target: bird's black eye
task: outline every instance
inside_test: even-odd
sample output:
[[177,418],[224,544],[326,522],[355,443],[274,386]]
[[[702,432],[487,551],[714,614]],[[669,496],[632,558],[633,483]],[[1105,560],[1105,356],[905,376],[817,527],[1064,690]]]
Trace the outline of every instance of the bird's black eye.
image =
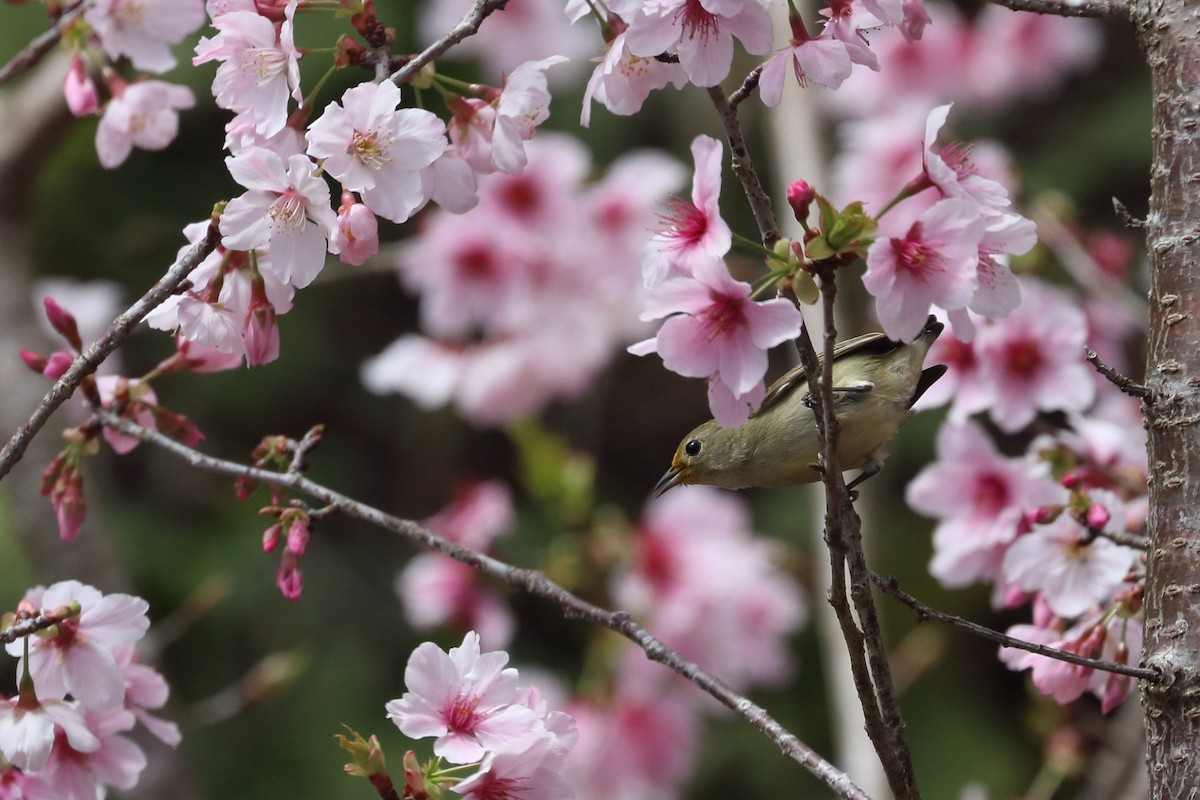
[[699,439],[692,439],[686,443],[684,448],[686,455],[694,457],[700,453],[702,445]]

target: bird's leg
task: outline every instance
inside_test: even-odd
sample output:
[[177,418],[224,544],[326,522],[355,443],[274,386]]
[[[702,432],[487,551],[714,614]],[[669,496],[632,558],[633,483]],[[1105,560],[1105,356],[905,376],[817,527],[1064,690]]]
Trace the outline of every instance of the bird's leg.
[[[864,394],[874,389],[876,385],[872,382],[863,380],[865,381],[858,381],[843,387],[832,387],[831,391],[836,402],[838,393],[851,393]],[[806,407],[811,409],[814,405],[813,397],[810,392],[805,392],[801,399],[802,404]]]
[[859,494],[854,488],[880,472],[882,468],[882,464],[878,461],[872,460],[867,467],[846,486],[851,502],[857,501]]

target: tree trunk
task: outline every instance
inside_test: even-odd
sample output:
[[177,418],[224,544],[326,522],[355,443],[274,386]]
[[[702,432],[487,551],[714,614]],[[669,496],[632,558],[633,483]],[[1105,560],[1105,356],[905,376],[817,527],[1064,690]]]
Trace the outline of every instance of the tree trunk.
[[1150,463],[1147,579],[1146,583],[1144,664],[1162,671],[1163,681],[1142,691],[1148,741],[1147,757],[1151,798],[1200,798],[1200,474],[1200,301],[1200,150],[1196,138],[1200,131],[1200,9],[1195,0],[1134,0],[1130,14],[1152,73],[1153,107],[1151,194],[1146,234],[1151,263],[1148,356],[1146,382],[1152,393],[1146,405]]

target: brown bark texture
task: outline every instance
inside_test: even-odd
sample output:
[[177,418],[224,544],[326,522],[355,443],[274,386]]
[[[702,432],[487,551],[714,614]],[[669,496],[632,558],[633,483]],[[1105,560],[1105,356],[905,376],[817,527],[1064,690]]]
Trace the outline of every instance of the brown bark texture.
[[1150,464],[1147,578],[1146,587],[1144,665],[1159,669],[1163,678],[1142,688],[1148,741],[1147,760],[1151,798],[1200,798],[1200,424],[1200,256],[1200,4],[1195,0],[1135,0],[1129,10],[1152,74],[1153,104],[1151,195],[1146,230],[1151,266],[1149,333],[1146,383],[1151,392],[1146,404]]

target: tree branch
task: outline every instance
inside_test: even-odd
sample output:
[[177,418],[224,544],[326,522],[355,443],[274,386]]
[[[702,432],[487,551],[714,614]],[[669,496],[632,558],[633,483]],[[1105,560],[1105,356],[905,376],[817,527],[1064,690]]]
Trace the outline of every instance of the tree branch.
[[0,68],[0,88],[18,75],[36,66],[59,42],[62,30],[81,13],[87,3],[81,2],[79,4],[63,13],[55,22],[53,26],[32,40],[10,60]]
[[1136,398],[1146,399],[1150,398],[1152,393],[1147,386],[1138,383],[1131,378],[1119,372],[1107,364],[1089,347],[1085,347],[1085,359],[1092,364],[1096,371],[1112,383],[1122,392]]
[[114,320],[103,336],[84,350],[43,398],[27,421],[20,426],[0,453],[0,481],[21,458],[29,443],[50,417],[72,394],[86,376],[91,375],[106,358],[126,340],[134,327],[152,310],[174,292],[193,269],[215,249],[220,239],[215,217],[210,222],[204,238],[198,242],[143,296]]
[[936,610],[900,589],[895,578],[885,579],[876,573],[870,572],[870,579],[885,593],[916,611],[918,621],[932,620],[957,627],[1004,646],[1027,651],[1039,655],[1093,669],[1129,676],[1141,680],[1157,683],[1162,677],[1158,670],[1115,663],[1081,656],[1071,652],[1015,638],[957,616]]
[[774,742],[784,754],[801,765],[839,796],[848,800],[871,800],[847,775],[838,769],[784,728],[764,710],[670,648],[637,623],[625,612],[613,612],[587,602],[551,581],[540,571],[519,568],[442,538],[414,522],[396,517],[359,502],[304,477],[297,472],[277,473],[205,455],[156,431],[141,427],[107,410],[95,411],[95,419],[102,424],[173,454],[196,469],[239,478],[245,478],[301,493],[328,505],[346,516],[397,534],[414,543],[439,552],[507,585],[558,605],[568,619],[579,619],[608,628],[639,645],[649,659],[670,668],[731,709]]
[[484,20],[492,13],[505,7],[508,0],[476,0],[471,10],[448,32],[439,40],[427,48],[391,75],[389,79],[398,85],[407,82],[426,65],[440,56],[450,48],[476,33]]
[[47,611],[37,616],[19,620],[7,628],[0,630],[0,644],[7,644],[53,626],[79,614],[78,604],[74,606],[63,606],[51,611]]
[[712,101],[721,119],[732,154],[732,167],[735,175],[740,181],[757,224],[764,247],[771,248],[781,237],[771,202],[758,177],[741,130],[736,107],[729,102],[720,86],[714,86],[707,90]]
[[988,0],[996,4],[1004,6],[1015,11],[1022,11],[1068,17],[1077,17],[1129,19],[1129,6],[1127,0]]

